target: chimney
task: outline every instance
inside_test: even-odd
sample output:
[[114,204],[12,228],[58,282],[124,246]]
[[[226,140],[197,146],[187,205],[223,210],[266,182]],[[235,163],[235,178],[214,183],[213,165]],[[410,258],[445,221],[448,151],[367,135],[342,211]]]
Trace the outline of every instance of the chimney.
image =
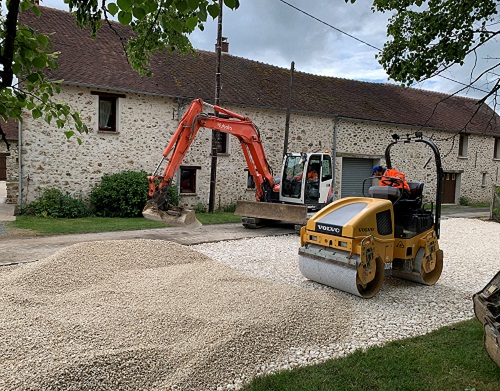
[[[229,43],[227,41],[227,37],[222,37],[221,48],[221,52],[224,53],[228,53],[228,49]],[[217,51],[217,42],[215,45],[215,51]]]

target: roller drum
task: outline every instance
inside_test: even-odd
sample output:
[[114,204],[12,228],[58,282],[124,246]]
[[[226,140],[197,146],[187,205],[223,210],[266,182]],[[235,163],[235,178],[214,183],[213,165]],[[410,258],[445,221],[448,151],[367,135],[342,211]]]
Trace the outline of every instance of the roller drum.
[[384,276],[383,263],[377,261],[377,268],[376,275],[373,281],[364,286],[358,283],[359,279],[358,276],[359,256],[350,256],[349,252],[337,251],[325,251],[318,247],[310,246],[299,248],[299,269],[302,275],[311,280],[354,295],[364,298],[370,298],[376,295],[379,291],[383,282]]
[[443,267],[443,254],[442,250],[438,250],[433,254],[430,255],[434,258],[434,266],[432,270],[426,270],[425,248],[420,248],[413,263],[413,268],[406,271],[404,267],[401,269],[397,269],[393,268],[392,272],[392,276],[399,278],[408,280],[425,285],[433,285],[437,282],[441,275]]

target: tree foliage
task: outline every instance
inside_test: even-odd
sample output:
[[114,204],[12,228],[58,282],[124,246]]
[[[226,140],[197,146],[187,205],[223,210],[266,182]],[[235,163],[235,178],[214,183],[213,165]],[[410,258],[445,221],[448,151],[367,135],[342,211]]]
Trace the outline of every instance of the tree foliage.
[[[454,64],[463,65],[466,57],[470,55],[475,55],[478,48],[495,39],[500,34],[499,0],[373,0],[372,11],[393,12],[387,27],[387,34],[389,38],[378,57],[379,61],[391,78],[406,85],[436,76]],[[497,94],[499,87],[499,75],[495,71],[500,65],[497,53],[488,58],[490,64],[484,69],[478,70],[475,75],[471,75],[468,85],[472,85],[487,76],[490,81],[489,88],[482,85],[481,88],[487,88],[487,94],[484,99]],[[345,0],[353,2],[357,0]]]
[[[55,122],[58,128],[68,128],[64,133],[69,138],[77,132],[88,132],[87,127],[82,121],[78,112],[73,112],[68,105],[57,100],[61,81],[48,80],[45,75],[46,70],[57,69],[58,52],[52,52],[50,35],[38,33],[18,23],[18,17],[21,12],[33,12],[39,16],[42,11],[33,0],[10,0],[1,8],[0,23],[0,115],[4,121],[11,119],[22,121],[22,111],[28,111],[34,119],[43,118],[48,124]],[[65,0],[81,28],[91,28],[91,34],[96,35],[104,20],[113,28],[110,19],[116,19],[121,25],[130,26],[133,36],[121,37],[124,49],[130,64],[140,75],[149,75],[148,66],[152,55],[167,49],[188,52],[193,50],[187,36],[197,28],[201,29],[209,16],[215,19],[220,13],[219,0],[84,0]],[[239,6],[239,0],[224,0],[225,6],[234,9]],[[3,131],[0,125],[0,135],[9,147]]]
[[[32,1],[24,0],[9,0],[6,10],[2,9],[0,31],[1,36],[0,59],[0,116],[5,122],[11,119],[22,121],[22,115],[23,109],[29,111],[34,119],[42,118],[48,123],[55,122],[59,128],[63,128],[69,123],[79,132],[86,132],[87,128],[77,112],[72,112],[69,106],[56,100],[56,95],[59,91],[59,81],[49,81],[44,74],[44,70],[57,68],[57,54],[50,51],[51,44],[50,39],[46,34],[39,34],[28,27],[19,25],[17,19],[20,12],[30,11],[39,14],[40,10]],[[0,133],[4,142],[8,145],[4,132],[0,125]],[[67,130],[65,133],[68,138],[74,134],[74,130]]]

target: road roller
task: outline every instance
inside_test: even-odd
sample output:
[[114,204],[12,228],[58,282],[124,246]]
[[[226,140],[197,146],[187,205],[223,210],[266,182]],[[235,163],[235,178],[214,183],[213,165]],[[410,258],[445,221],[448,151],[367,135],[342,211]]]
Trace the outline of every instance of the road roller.
[[[345,197],[331,203],[312,216],[300,230],[299,269],[303,276],[311,280],[352,294],[364,298],[374,297],[380,290],[385,277],[389,275],[427,285],[433,285],[439,280],[443,266],[443,252],[439,247],[438,241],[440,232],[441,198],[443,173],[439,150],[432,140],[423,137],[421,132],[402,138],[393,134],[393,141],[385,149],[385,158],[388,169],[392,167],[390,153],[392,147],[397,144],[424,143],[433,150],[436,164],[436,201],[423,207],[423,182],[408,182],[410,190],[406,191],[396,186],[402,179],[396,178],[392,179],[384,177],[384,182],[391,180],[393,185],[370,186],[367,194],[363,191],[363,197]],[[379,177],[368,177],[363,183],[363,190],[367,180],[373,183],[376,179],[383,180]]]

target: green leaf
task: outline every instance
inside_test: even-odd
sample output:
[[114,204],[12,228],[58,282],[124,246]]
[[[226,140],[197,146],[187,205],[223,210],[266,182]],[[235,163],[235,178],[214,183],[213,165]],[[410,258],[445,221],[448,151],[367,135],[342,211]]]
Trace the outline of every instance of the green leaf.
[[35,118],[35,120],[41,117],[42,116],[42,112],[38,109],[34,109],[33,111],[32,109],[32,116],[34,120]]
[[69,139],[75,134],[75,133],[76,132],[69,130],[71,131],[65,131],[64,133],[68,140]]
[[48,37],[46,35],[42,34],[38,34],[36,37],[38,42],[44,47],[47,47],[50,41]]
[[117,4],[119,8],[123,11],[128,11],[131,7],[133,3],[132,0],[117,0]]
[[13,74],[18,75],[21,73],[22,69],[22,65],[20,63],[16,62],[12,65]]
[[187,0],[188,7],[192,10],[196,10],[199,6],[199,0]]
[[238,7],[238,5],[239,5],[237,0],[224,0],[224,4],[228,7],[232,9],[234,9]]
[[27,81],[32,82],[30,83],[35,83],[39,81],[40,79],[40,75],[36,72],[34,73],[32,73],[26,77]]
[[42,70],[46,65],[47,64],[46,60],[44,56],[37,56],[39,57],[35,57],[32,61],[33,66],[34,66],[38,69]]
[[182,13],[186,11],[188,9],[188,5],[187,1],[181,0],[176,3],[176,7],[178,11]]
[[188,28],[192,31],[196,26],[198,22],[198,18],[195,16],[196,17],[192,17],[188,19],[187,18],[186,24]]
[[176,31],[178,32],[182,32],[183,28],[183,24],[177,19],[173,19],[170,23],[171,27]]
[[218,5],[216,4],[212,4],[207,7],[207,9],[208,13],[215,19],[219,14],[220,10]]
[[32,9],[32,11],[36,16],[40,16],[41,15],[41,11],[40,10],[37,6],[33,6]]
[[144,8],[140,7],[134,7],[132,13],[133,11],[133,15],[136,19],[141,20],[145,19],[146,15],[146,12]]
[[132,19],[132,13],[123,11],[120,11],[118,15],[118,19],[121,24],[124,25],[129,25]]
[[107,9],[110,14],[114,16],[119,12],[119,10],[118,6],[114,3],[110,3],[107,5]]

